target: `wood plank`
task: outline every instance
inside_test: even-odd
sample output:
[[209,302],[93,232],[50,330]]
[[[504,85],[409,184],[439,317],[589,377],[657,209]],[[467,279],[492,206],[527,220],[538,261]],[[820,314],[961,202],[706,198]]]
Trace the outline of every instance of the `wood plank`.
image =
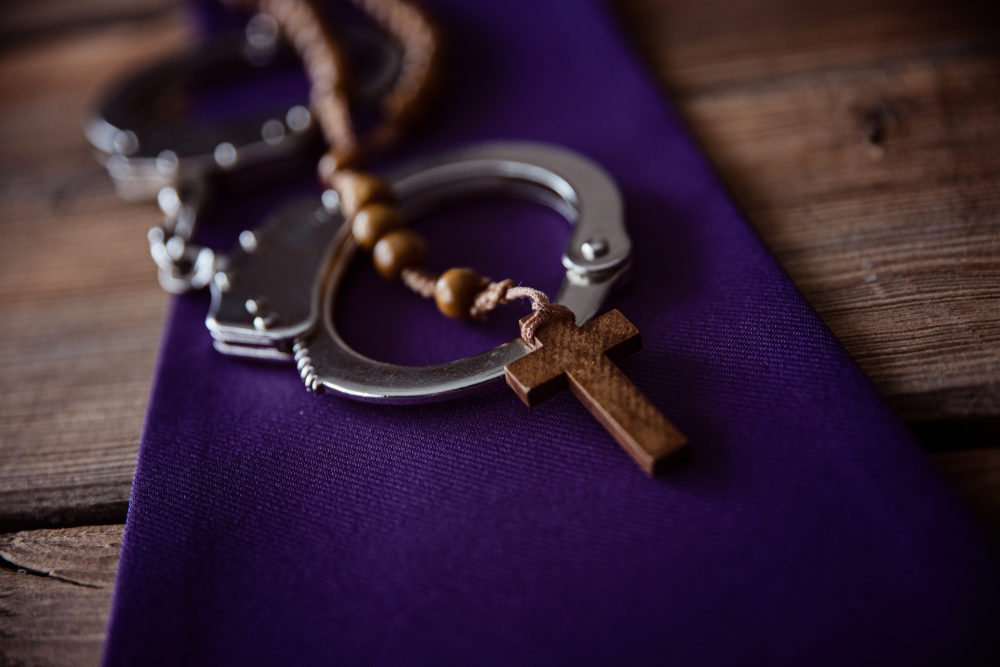
[[[1000,222],[995,215],[1000,197],[996,158],[973,159],[973,143],[1000,155],[1000,82],[995,59],[963,58],[956,62],[939,63],[932,69],[903,66],[878,85],[871,80],[887,76],[884,70],[855,75],[848,82],[754,95],[754,114],[744,113],[741,122],[718,123],[704,136],[718,149],[713,153],[723,171],[745,175],[731,180],[734,191],[792,278],[847,348],[904,417],[912,420],[990,415],[1000,411],[1000,297]],[[728,98],[714,96],[694,104],[700,112],[739,117]],[[884,113],[887,119],[878,144],[870,141],[862,120],[869,113]],[[961,120],[948,117],[948,99],[971,98]],[[794,118],[782,117],[791,97],[796,101]],[[880,89],[878,94],[859,92],[857,86]],[[809,173],[811,177],[796,179],[794,171]],[[826,161],[809,159],[822,151]],[[884,101],[866,101],[869,94]]]
[[977,0],[954,0],[946,4],[932,0],[829,0],[823,3],[805,3],[788,0],[613,0],[633,38],[665,85],[677,98],[735,88],[763,88],[771,82],[794,79],[819,81],[826,77],[887,63],[898,57],[932,58],[949,52],[973,49],[978,50],[997,39],[995,28],[1000,11],[998,5]]
[[1000,76],[1000,37],[995,29],[1000,11],[995,3],[940,3],[927,0],[843,0],[827,3],[802,3],[795,0],[736,0],[725,4],[684,0],[667,3],[633,0],[619,4],[642,49],[742,207],[805,295],[902,416],[911,420],[960,419],[1000,414],[1000,231]]
[[13,44],[61,37],[70,32],[88,31],[110,23],[120,24],[123,20],[138,21],[153,18],[159,18],[176,11],[177,4],[172,0],[132,0],[126,3],[121,0],[93,0],[83,3],[72,0],[47,0],[41,3],[34,0],[5,0],[0,7],[0,46],[9,47]]
[[81,35],[74,34],[52,44],[28,44],[0,53],[0,135],[6,148],[0,155],[0,332],[0,464],[0,529],[123,520],[152,371],[167,300],[157,285],[145,245],[145,229],[159,221],[154,205],[125,204],[116,196],[102,167],[93,158],[80,129],[89,104],[109,81],[141,59],[170,50],[181,41],[181,32],[174,15],[156,21],[116,24]]
[[30,531],[0,535],[0,638],[0,665],[92,665],[98,662],[105,633],[123,526],[113,525]]

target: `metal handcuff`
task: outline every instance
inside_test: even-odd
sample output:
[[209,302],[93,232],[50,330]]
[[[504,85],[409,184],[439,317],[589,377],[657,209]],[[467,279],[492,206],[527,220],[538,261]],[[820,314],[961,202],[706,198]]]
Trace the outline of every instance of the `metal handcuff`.
[[[156,199],[165,217],[163,223],[149,231],[150,248],[162,287],[173,294],[206,287],[215,273],[217,258],[212,250],[192,242],[200,211],[209,196],[209,177],[220,175],[233,180],[255,174],[267,166],[270,178],[278,178],[289,165],[318,152],[320,137],[304,98],[289,105],[271,105],[238,120],[194,120],[166,112],[188,87],[240,77],[258,78],[279,67],[299,64],[298,58],[281,38],[275,21],[263,13],[251,18],[242,32],[223,34],[131,74],[109,88],[95,106],[84,132],[108,171],[119,195],[128,200]],[[361,23],[348,25],[344,33],[345,48],[368,64],[359,73],[358,104],[373,106],[390,87],[400,70],[402,54],[398,45],[371,26]]]
[[[324,192],[321,205],[312,197],[292,203],[256,230],[241,232],[237,248],[224,258],[191,242],[205,175],[212,169],[278,163],[298,153],[310,141],[308,111],[297,105],[288,110],[282,122],[268,115],[251,133],[246,122],[220,142],[214,128],[195,130],[177,125],[168,137],[138,111],[144,96],[159,83],[185,74],[185,68],[212,52],[214,68],[258,66],[276,52],[277,29],[255,17],[241,40],[213,43],[185,57],[174,58],[131,77],[102,101],[87,134],[100,151],[120,193],[130,198],[156,197],[168,220],[150,233],[151,253],[159,266],[161,283],[168,291],[177,292],[209,286],[212,298],[206,323],[218,351],[236,356],[294,362],[307,387],[368,401],[415,402],[445,399],[503,376],[505,366],[527,353],[517,339],[477,355],[431,366],[405,366],[370,360],[350,348],[338,334],[332,314],[338,288],[356,250],[333,191]],[[594,316],[609,293],[628,272],[632,246],[625,229],[621,196],[610,174],[590,160],[565,148],[536,143],[496,142],[450,151],[391,173],[388,178],[406,217],[412,217],[445,198],[498,193],[546,204],[575,226],[561,260],[566,274],[555,301],[572,309],[579,325]],[[386,47],[381,76],[399,66]],[[368,86],[370,94],[378,95],[379,85]]]

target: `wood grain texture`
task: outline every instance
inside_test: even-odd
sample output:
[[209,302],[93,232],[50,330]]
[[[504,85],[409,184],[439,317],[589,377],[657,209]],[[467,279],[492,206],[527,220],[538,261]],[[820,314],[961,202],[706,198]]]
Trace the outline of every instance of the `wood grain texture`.
[[571,320],[555,320],[535,331],[536,348],[505,367],[506,382],[527,406],[533,406],[568,388],[574,395],[648,475],[659,473],[667,460],[685,448],[686,440],[662,413],[616,365],[615,361],[641,348],[640,332],[619,310],[611,310],[579,327]]
[[737,200],[801,290],[895,408],[906,420],[976,419],[1000,413],[1000,143],[1000,5],[962,0],[945,3],[922,0],[839,0],[808,4],[793,0],[734,0],[727,2],[632,0],[618,3],[639,44]]
[[146,252],[145,230],[159,219],[152,205],[125,204],[116,196],[102,167],[93,159],[81,132],[84,115],[101,88],[139,60],[170,49],[181,40],[174,16],[165,19],[113,25],[81,35],[74,32],[55,42],[31,42],[0,53],[0,134],[4,147],[0,157],[0,340],[0,526],[8,530],[34,526],[118,522],[124,518],[141,425],[167,299],[159,289]]
[[95,665],[99,658],[110,606],[111,592],[118,561],[123,526],[108,526],[37,530],[0,535],[0,665]]
[[4,0],[0,12],[0,48],[41,40],[65,37],[74,33],[90,32],[110,25],[160,18],[177,10],[176,0],[89,0],[85,4],[74,0],[46,0],[42,3],[35,0]]

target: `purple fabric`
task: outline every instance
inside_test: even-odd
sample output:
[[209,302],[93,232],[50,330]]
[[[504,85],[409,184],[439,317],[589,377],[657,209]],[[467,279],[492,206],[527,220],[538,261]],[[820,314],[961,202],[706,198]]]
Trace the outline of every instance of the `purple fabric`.
[[[691,439],[691,456],[661,479],[649,480],[568,394],[529,411],[501,383],[463,400],[429,406],[389,407],[309,395],[291,367],[241,362],[215,354],[203,325],[205,298],[178,298],[169,320],[135,476],[105,655],[106,664],[420,664],[933,665],[996,664],[997,560],[987,541],[859,370],[796,290],[739,213],[600,3],[552,0],[485,3],[437,0],[430,6],[448,38],[449,79],[433,120],[396,156],[416,155],[474,140],[505,138],[549,141],[569,146],[605,164],[624,190],[635,251],[635,277],[607,306],[620,308],[643,332],[645,348],[623,363],[624,370]],[[442,319],[431,305],[377,279],[361,262],[352,271],[339,320],[349,341],[373,357],[425,363],[460,356],[511,337],[520,310],[514,306],[483,328]],[[427,222],[437,269],[461,262],[553,291],[561,278],[557,258],[567,230],[551,215],[525,204],[478,204],[454,208]],[[509,229],[533,241],[510,240]]]

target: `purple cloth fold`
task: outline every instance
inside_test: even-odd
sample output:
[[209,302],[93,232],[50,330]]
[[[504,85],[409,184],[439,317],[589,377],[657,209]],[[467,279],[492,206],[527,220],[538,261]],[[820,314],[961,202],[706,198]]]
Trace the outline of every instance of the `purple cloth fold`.
[[[180,297],[170,315],[135,475],[105,654],[105,664],[401,664],[952,665],[997,664],[997,558],[987,541],[856,366],[791,283],[738,212],[601,3],[545,0],[487,3],[439,0],[428,5],[447,37],[448,80],[431,122],[393,156],[395,161],[482,139],[542,140],[567,145],[605,165],[622,187],[636,260],[633,278],[607,305],[620,308],[642,331],[645,348],[622,363],[624,370],[690,439],[690,457],[660,479],[650,480],[568,394],[528,411],[502,383],[462,400],[427,406],[382,406],[308,394],[293,367],[242,362],[216,354],[204,327],[205,297]],[[365,262],[356,263],[337,319],[358,350],[384,360],[430,363],[478,351],[516,335],[517,307],[508,307],[488,326],[455,324],[398,286],[380,283]],[[434,269],[463,263],[554,292],[562,276],[558,258],[567,230],[552,214],[524,204],[489,202],[452,207],[422,224],[431,240]],[[219,223],[247,224],[245,217],[222,209]]]

